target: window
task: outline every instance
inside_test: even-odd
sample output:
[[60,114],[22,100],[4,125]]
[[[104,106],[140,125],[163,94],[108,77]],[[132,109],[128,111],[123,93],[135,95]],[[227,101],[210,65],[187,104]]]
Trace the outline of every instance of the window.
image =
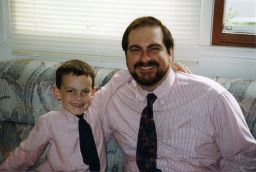
[[12,48],[14,53],[38,55],[45,53],[53,53],[59,56],[92,55],[95,59],[104,56],[104,61],[108,61],[108,58],[119,57],[123,59],[124,54],[121,48],[121,44],[122,34],[131,21],[140,16],[150,15],[159,18],[171,31],[175,40],[176,47],[182,47],[184,52],[191,52],[195,46],[199,44],[200,10],[200,0],[189,1],[185,0],[160,0],[156,1],[140,0],[64,0],[9,0],[10,12],[10,17],[12,41]]
[[212,42],[213,45],[225,45],[230,46],[251,47],[256,47],[256,0],[215,0],[214,11]]

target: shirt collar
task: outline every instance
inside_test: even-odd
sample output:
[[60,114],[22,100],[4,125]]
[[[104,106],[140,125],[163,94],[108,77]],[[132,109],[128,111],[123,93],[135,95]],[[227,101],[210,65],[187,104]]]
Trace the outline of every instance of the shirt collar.
[[[168,73],[166,79],[151,93],[153,93],[160,99],[166,95],[167,95],[171,88],[173,87],[175,79],[175,74],[171,67],[169,67]],[[132,83],[135,89],[135,96],[136,100],[141,101],[145,101],[146,99],[146,97],[149,92],[143,89],[138,85],[134,79],[132,79]]]
[[65,117],[70,120],[74,121],[78,121],[79,119],[73,114],[68,111],[67,111],[62,105],[60,110]]

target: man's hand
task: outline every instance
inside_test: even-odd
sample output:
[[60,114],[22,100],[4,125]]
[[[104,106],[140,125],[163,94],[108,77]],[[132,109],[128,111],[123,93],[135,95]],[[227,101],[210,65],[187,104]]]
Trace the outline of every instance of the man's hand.
[[174,71],[177,71],[187,73],[192,73],[186,66],[176,62],[172,62],[171,66]]

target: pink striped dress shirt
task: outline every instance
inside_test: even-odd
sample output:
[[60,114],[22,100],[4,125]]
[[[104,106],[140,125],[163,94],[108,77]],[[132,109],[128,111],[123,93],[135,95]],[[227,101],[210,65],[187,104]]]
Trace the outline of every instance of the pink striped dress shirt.
[[[217,83],[207,78],[190,74],[180,73],[175,73],[170,69],[166,80],[152,92],[158,97],[153,106],[155,124],[156,124],[158,146],[157,151],[157,167],[164,172],[197,172],[218,171],[229,172],[256,171],[256,142],[249,130],[242,112],[235,98],[225,89]],[[148,93],[136,84],[129,74],[127,70],[123,70],[113,77],[111,81],[97,93],[91,106],[89,109],[89,113],[97,114],[101,117],[106,138],[115,137],[125,157],[125,171],[135,172],[139,171],[136,162],[136,146],[141,113],[146,104],[146,96]],[[110,96],[114,89],[116,89],[115,93]]]
[[[19,147],[14,150],[9,156],[5,162],[0,166],[0,171],[17,172],[26,171],[39,158],[46,145],[50,144],[49,145],[49,149],[47,154],[47,158],[39,167],[37,171],[44,172],[53,172],[57,171],[70,172],[89,172],[89,166],[85,165],[83,161],[80,149],[78,126],[78,118],[66,110],[62,109],[61,111],[52,111],[40,117],[32,131],[30,133],[27,139],[22,142]],[[106,167],[106,157],[105,148],[101,123],[99,119],[94,116],[88,116],[88,114],[85,118],[90,125],[92,129],[100,161],[101,168],[101,172],[104,172]]]

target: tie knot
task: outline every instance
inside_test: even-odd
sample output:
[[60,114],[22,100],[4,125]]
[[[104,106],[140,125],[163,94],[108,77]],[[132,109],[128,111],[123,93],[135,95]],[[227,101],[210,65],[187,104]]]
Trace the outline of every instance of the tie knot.
[[85,114],[79,114],[81,115],[76,115],[77,118],[82,119],[83,119],[83,115]]
[[147,96],[147,104],[148,106],[152,106],[155,101],[157,98],[157,96],[155,94],[151,93],[150,92]]

